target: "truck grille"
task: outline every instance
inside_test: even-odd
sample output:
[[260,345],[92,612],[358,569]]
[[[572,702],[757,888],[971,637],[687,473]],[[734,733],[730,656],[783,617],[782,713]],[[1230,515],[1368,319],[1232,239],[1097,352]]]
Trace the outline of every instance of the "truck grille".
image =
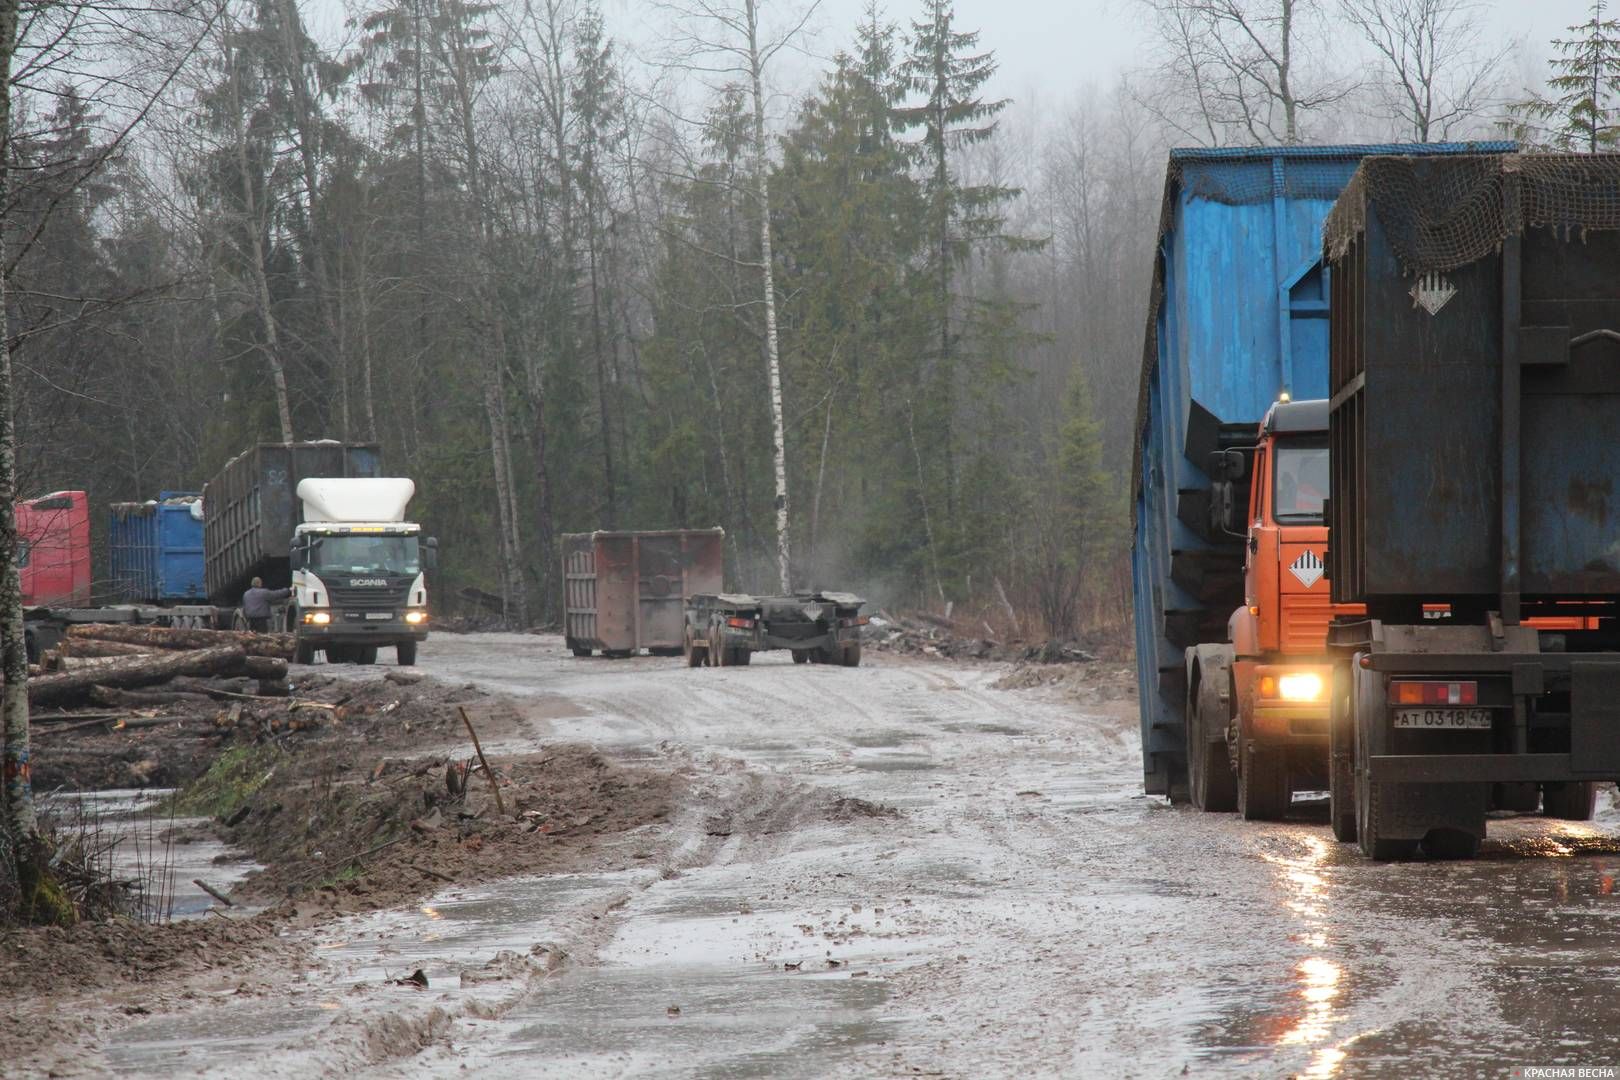
[[398,587],[329,587],[331,607],[343,610],[370,611],[403,609],[406,605],[409,585]]

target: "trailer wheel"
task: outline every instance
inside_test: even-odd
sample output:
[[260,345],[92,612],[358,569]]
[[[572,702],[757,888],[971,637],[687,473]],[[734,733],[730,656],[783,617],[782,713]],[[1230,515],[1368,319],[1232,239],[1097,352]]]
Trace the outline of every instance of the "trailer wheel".
[[313,665],[315,658],[315,647],[313,643],[307,640],[301,640],[296,643],[295,648],[294,662],[303,665]]
[[356,646],[352,655],[352,663],[359,665],[370,665],[375,663],[378,653],[378,646]]
[[1279,749],[1261,748],[1250,739],[1240,736],[1237,787],[1237,810],[1244,820],[1279,820],[1286,814],[1291,803],[1291,797],[1285,752]]
[[728,661],[729,666],[748,666],[751,661],[751,650],[745,647],[737,647],[730,650],[730,658]]
[[1330,818],[1334,838],[1341,842],[1355,842],[1357,834],[1354,763],[1354,727],[1349,680],[1366,677],[1359,664],[1361,654],[1356,654],[1347,670],[1343,665],[1335,665],[1330,690],[1329,744],[1329,776]]
[[860,666],[862,655],[862,647],[860,642],[853,642],[844,646],[841,657],[841,664],[846,667],[856,667]]
[[1591,821],[1595,811],[1598,784],[1594,782],[1549,783],[1544,785],[1542,799],[1544,816],[1557,820],[1580,821]]
[[1385,696],[1380,676],[1369,674],[1353,680],[1350,707],[1355,731],[1355,801],[1357,817],[1357,840],[1363,854],[1379,862],[1409,858],[1415,853],[1419,841],[1408,838],[1396,838],[1386,835],[1392,810],[1391,803],[1399,799],[1398,786],[1385,783],[1375,783],[1370,780],[1369,763],[1372,753],[1374,726],[1383,723]]
[[693,668],[705,666],[708,650],[706,646],[695,644],[691,629],[688,625],[684,632],[683,639],[683,653],[688,667]]
[[711,627],[708,652],[709,664],[714,667],[724,667],[730,664],[729,650],[723,644],[723,634],[717,623]]
[[791,651],[792,661],[796,664],[805,664],[810,662],[811,658],[808,650],[796,649]]
[[398,666],[410,666],[415,665],[417,657],[417,644],[415,640],[397,642],[396,647],[396,658]]
[[1225,735],[1229,722],[1228,709],[1220,700],[1220,686],[1214,682],[1215,677],[1227,677],[1224,668],[1210,673],[1211,678],[1205,680],[1202,668],[1190,700],[1186,721],[1189,796],[1192,806],[1207,812],[1229,812],[1237,808],[1237,779],[1233,772]]

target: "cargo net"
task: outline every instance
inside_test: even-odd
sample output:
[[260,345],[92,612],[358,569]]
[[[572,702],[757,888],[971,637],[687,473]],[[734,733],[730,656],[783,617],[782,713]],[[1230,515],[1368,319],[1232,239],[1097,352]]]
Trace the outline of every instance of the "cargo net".
[[1343,151],[1336,148],[1339,156],[1291,157],[1278,160],[1276,173],[1272,157],[1249,160],[1189,156],[1184,159],[1172,159],[1167,194],[1181,188],[1189,198],[1231,205],[1244,205],[1268,201],[1281,194],[1291,199],[1335,199],[1343,189],[1357,162],[1345,157]]
[[[1620,154],[1517,154],[1443,157],[1376,157],[1364,159],[1324,224],[1324,246],[1331,262],[1340,259],[1365,228],[1369,206],[1373,206],[1391,249],[1407,273],[1414,275],[1453,270],[1497,251],[1505,238],[1538,228],[1552,229],[1566,238],[1582,238],[1588,231],[1620,230]],[[1516,185],[1517,199],[1507,196]]]

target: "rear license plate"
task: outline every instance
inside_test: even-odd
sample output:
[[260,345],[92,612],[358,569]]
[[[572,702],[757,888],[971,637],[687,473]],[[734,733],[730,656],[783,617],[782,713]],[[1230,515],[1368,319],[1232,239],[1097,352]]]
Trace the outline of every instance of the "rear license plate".
[[366,620],[384,621],[389,620],[394,616],[389,612],[372,612],[366,614]]
[[1480,708],[1401,708],[1395,710],[1394,727],[1400,729],[1447,730],[1490,730],[1492,726],[1491,710]]

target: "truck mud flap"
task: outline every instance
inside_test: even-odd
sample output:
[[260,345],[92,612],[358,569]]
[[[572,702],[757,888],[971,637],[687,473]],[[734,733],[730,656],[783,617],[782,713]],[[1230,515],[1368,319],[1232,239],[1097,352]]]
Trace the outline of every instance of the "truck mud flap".
[[1423,841],[1431,830],[1446,829],[1483,837],[1490,787],[1485,783],[1440,783],[1436,784],[1384,784],[1380,793],[1381,814],[1379,834],[1386,839]]
[[1570,755],[1572,766],[1583,774],[1607,778],[1620,776],[1620,662],[1578,661],[1571,665],[1571,734]]

